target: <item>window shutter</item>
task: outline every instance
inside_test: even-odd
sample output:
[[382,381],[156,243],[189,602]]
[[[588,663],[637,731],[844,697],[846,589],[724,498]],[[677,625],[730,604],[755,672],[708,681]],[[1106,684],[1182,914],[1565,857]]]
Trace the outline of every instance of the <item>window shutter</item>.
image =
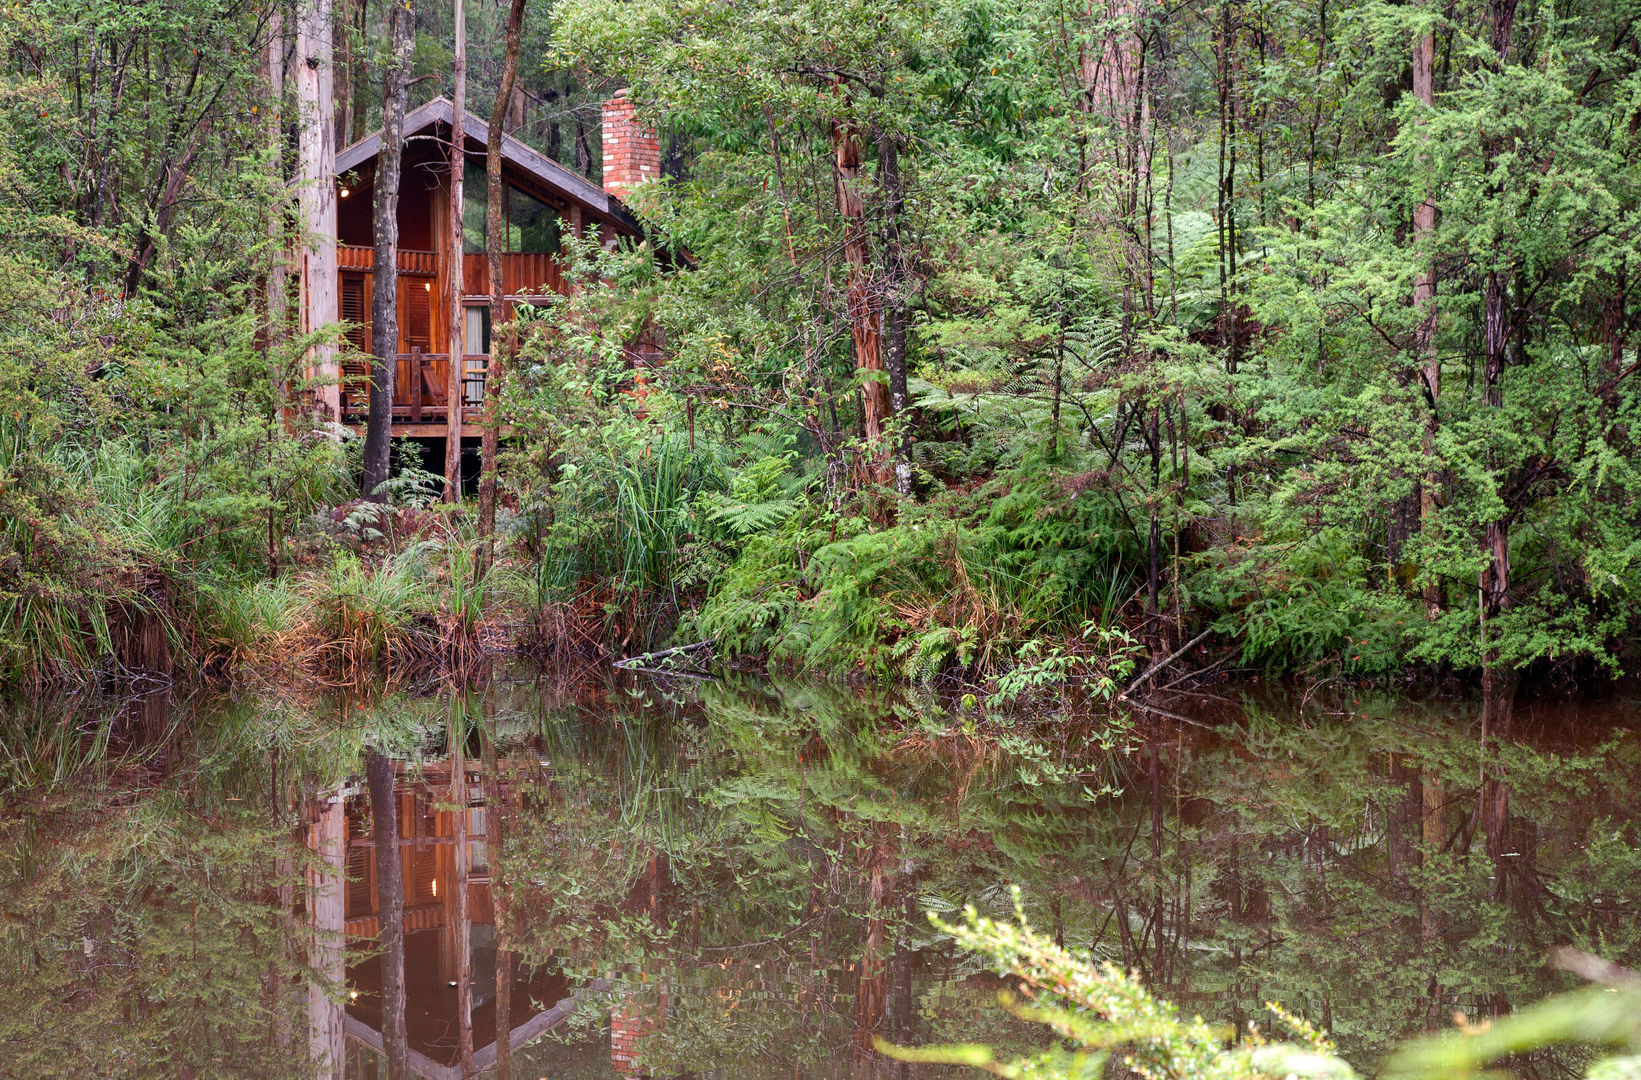
[[366,299],[365,276],[356,274],[344,274],[341,279],[341,319],[350,325],[346,335],[354,350],[368,353],[370,349],[369,328],[369,312]]
[[421,279],[401,277],[401,334],[406,349],[418,347],[425,352],[431,350],[431,293],[427,286],[429,282]]

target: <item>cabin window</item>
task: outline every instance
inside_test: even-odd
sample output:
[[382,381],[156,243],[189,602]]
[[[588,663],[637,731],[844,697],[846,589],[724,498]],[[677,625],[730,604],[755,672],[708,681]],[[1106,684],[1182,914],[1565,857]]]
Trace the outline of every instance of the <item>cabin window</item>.
[[516,188],[508,187],[507,194],[508,250],[517,253],[535,253],[556,254],[560,247],[560,217],[554,209]]
[[[485,305],[469,305],[464,308],[464,338],[463,351],[466,357],[488,354],[490,347],[490,325],[489,308]],[[483,402],[487,365],[487,359],[463,359],[463,398],[465,404],[477,406]]]
[[465,327],[463,351],[468,354],[487,354],[490,350],[490,324],[489,309],[487,305],[470,305],[465,308]]
[[[507,227],[504,250],[509,253],[556,254],[560,248],[561,229],[559,213],[551,207],[509,184],[505,189],[505,215]],[[464,177],[463,220],[463,250],[465,254],[486,254],[488,238],[488,180],[482,161],[467,161]]]
[[467,158],[465,165],[463,183],[463,251],[467,254],[485,254],[487,250],[487,226],[488,180],[483,159]]

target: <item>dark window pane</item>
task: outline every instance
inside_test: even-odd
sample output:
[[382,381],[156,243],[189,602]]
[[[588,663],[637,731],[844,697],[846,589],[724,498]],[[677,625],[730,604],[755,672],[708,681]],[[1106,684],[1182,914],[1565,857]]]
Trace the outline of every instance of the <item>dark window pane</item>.
[[468,254],[484,254],[487,250],[487,208],[488,182],[483,158],[476,160],[470,157],[465,161],[463,203],[463,251]]
[[552,208],[516,188],[508,188],[508,251],[522,253],[558,253],[560,245],[560,222],[558,213]]

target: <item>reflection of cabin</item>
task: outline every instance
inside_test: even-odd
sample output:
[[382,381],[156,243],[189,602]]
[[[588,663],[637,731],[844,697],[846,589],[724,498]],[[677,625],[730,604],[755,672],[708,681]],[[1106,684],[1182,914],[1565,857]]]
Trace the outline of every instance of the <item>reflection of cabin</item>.
[[[448,267],[457,250],[449,234],[449,137],[453,110],[442,97],[411,111],[404,120],[405,147],[399,205],[398,300],[399,337],[393,415],[393,435],[441,439],[446,435],[448,358],[451,339]],[[622,95],[604,105],[602,187],[557,164],[508,134],[502,139],[507,231],[502,269],[504,287],[512,303],[567,290],[556,259],[563,236],[596,227],[604,239],[639,235],[639,225],[617,197],[659,170],[659,147],[654,137],[633,122],[631,106]],[[486,256],[488,187],[485,175],[488,123],[469,112],[466,118],[463,229],[461,239],[463,324],[457,329],[462,350],[464,422],[476,422],[482,409],[490,343],[490,290]],[[368,352],[373,270],[372,178],[382,139],[380,130],[336,154],[339,311],[311,319],[314,326],[339,318],[354,326],[349,335],[354,351]],[[365,364],[343,364],[342,419],[350,425],[362,426],[368,398]]]
[[[486,809],[477,783],[468,788],[467,831],[469,922],[465,936],[459,923],[454,893],[457,886],[455,810],[450,801],[449,762],[425,765],[414,782],[405,775],[395,787],[404,900],[406,1017],[411,1072],[429,1080],[443,1080],[461,1075],[457,1029],[459,950],[467,948],[472,977],[471,996],[475,1063],[482,1069],[494,1063],[498,1023],[495,1004],[496,941],[486,840]],[[381,965],[373,945],[379,932],[375,843],[365,826],[369,818],[369,798],[362,794],[349,800],[347,811],[347,885],[344,929],[351,946],[346,978],[350,992],[343,1023],[346,1038],[357,1046],[381,1053]],[[516,1048],[569,1017],[577,1002],[566,979],[550,972],[515,969],[511,991],[512,1013],[507,1022]]]

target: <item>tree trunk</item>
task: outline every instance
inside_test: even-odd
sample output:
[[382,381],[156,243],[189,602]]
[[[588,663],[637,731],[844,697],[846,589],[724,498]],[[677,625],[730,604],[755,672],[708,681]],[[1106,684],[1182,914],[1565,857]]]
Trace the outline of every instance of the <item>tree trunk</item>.
[[867,457],[876,462],[882,446],[883,427],[890,410],[887,388],[879,376],[884,370],[882,350],[883,328],[883,299],[871,272],[869,233],[863,203],[858,188],[861,175],[860,145],[856,132],[848,122],[840,121],[833,123],[836,176],[836,201],[845,225],[844,250],[849,269],[846,296],[857,371],[862,373],[863,432],[867,445]]
[[[1424,386],[1427,410],[1423,449],[1427,461],[1435,461],[1435,440],[1439,419],[1438,408],[1441,395],[1441,363],[1435,349],[1437,314],[1435,302],[1436,277],[1434,252],[1430,250],[1436,223],[1436,206],[1433,199],[1427,197],[1414,213],[1414,247],[1421,266],[1415,281],[1413,297],[1415,312],[1421,316],[1415,331],[1415,358]],[[1412,68],[1412,91],[1425,110],[1433,107],[1434,65],[1434,35],[1427,31],[1415,43]],[[1438,475],[1432,470],[1422,478],[1419,490],[1421,529],[1432,528],[1437,510]],[[1445,604],[1440,582],[1432,578],[1423,588],[1427,618],[1439,618]],[[1421,127],[1428,122],[1421,117]]]
[[[299,4],[295,86],[298,111],[299,195],[305,246],[301,273],[305,330],[312,332],[338,322],[338,274],[337,270],[333,71],[331,48],[332,0],[304,0]],[[314,411],[320,420],[335,422],[341,418],[336,342],[323,342],[311,348],[307,375],[314,386]]]
[[912,495],[912,433],[907,372],[907,305],[908,267],[901,235],[901,218],[904,211],[904,183],[899,164],[899,142],[893,134],[880,133],[878,140],[881,185],[884,193],[884,359],[889,381],[890,413],[899,419],[893,457],[894,482],[897,492],[904,497]]
[[333,143],[335,147],[346,147],[353,120],[354,102],[353,68],[354,64],[352,27],[354,10],[359,0],[345,0],[341,11],[334,11],[332,34],[335,69],[334,80],[336,103],[333,119],[334,126]]
[[454,0],[455,44],[453,66],[453,110],[450,157],[450,202],[447,279],[449,292],[447,403],[447,426],[445,468],[445,501],[461,501],[462,369],[464,326],[462,295],[464,242],[463,233],[463,177],[465,166],[465,96],[466,33],[464,0]]
[[373,186],[373,223],[372,370],[364,454],[362,496],[379,501],[386,496],[377,490],[390,476],[392,403],[395,389],[398,340],[397,285],[398,206],[403,154],[403,121],[414,42],[415,7],[407,0],[390,5],[391,50],[384,82],[382,139]]
[[[1479,581],[1480,630],[1483,636],[1483,697],[1513,693],[1504,674],[1498,671],[1499,649],[1487,640],[1489,622],[1510,603],[1509,521],[1505,513],[1486,523],[1484,541],[1486,559]],[[1504,270],[1497,266],[1497,250],[1493,266],[1488,270],[1484,288],[1483,330],[1485,350],[1482,385],[1485,406],[1496,414],[1502,407],[1502,380],[1512,328],[1512,320]],[[1489,6],[1492,17],[1492,41],[1500,67],[1506,62],[1516,0],[1496,0]],[[1496,475],[1498,466],[1490,449],[1486,455],[1487,468]],[[1503,147],[1488,145],[1488,156],[1490,163]]]
[[405,955],[403,931],[405,897],[398,838],[398,814],[393,761],[373,750],[367,756],[366,767],[373,822],[382,995],[381,1010],[381,1032],[388,1069],[388,1080],[404,1080],[407,1075],[408,1045],[406,1013]]
[[[285,243],[286,205],[280,200],[271,204],[265,226],[272,253],[265,288],[267,327],[265,339],[269,355],[270,375],[283,400],[288,389],[284,372],[277,364],[274,353],[288,331],[288,250]],[[263,117],[264,137],[267,141],[270,169],[281,182],[285,179],[284,133],[282,127],[282,106],[285,89],[285,62],[288,43],[283,8],[276,4],[269,13],[268,39],[264,57],[264,74],[269,103]],[[274,570],[270,559],[270,577]]]
[[506,234],[502,166],[503,127],[514,100],[525,0],[511,0],[505,36],[505,50],[502,77],[489,123],[486,167],[488,188],[487,253],[492,328],[483,420],[479,498],[479,535],[486,542],[481,545],[480,564],[487,568],[491,559],[497,489],[497,456],[500,420],[498,399],[506,364],[514,346],[514,326],[506,300],[502,259]]

